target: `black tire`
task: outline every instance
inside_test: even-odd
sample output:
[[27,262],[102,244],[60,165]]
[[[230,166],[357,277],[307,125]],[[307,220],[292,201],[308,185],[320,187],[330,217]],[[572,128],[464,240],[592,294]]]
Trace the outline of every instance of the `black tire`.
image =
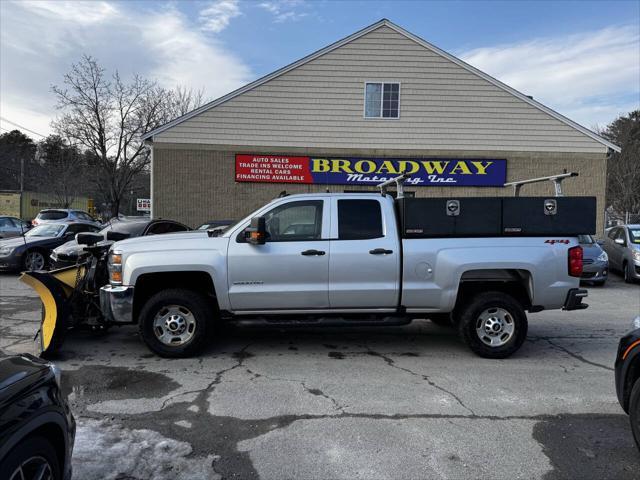
[[48,262],[47,263],[47,258],[46,254],[42,251],[38,249],[32,249],[28,250],[24,253],[22,266],[24,271],[29,271],[30,267],[27,266],[28,260],[30,255],[37,255],[42,258],[42,265],[41,270],[46,270]]
[[[30,471],[31,467],[47,465],[51,472],[51,477],[55,480],[62,480],[62,474],[60,464],[54,448],[48,440],[40,436],[32,436],[23,440],[14,447],[0,464],[0,475],[8,475],[2,478],[13,480],[15,474],[22,464],[25,470]],[[38,478],[35,476],[30,476],[26,475],[25,479]],[[15,479],[23,478],[18,474]]]
[[[500,359],[509,357],[521,347],[526,338],[528,329],[528,321],[523,307],[514,297],[502,292],[487,292],[476,295],[459,309],[459,320],[458,325],[460,337],[471,350],[478,355],[485,358]],[[490,311],[496,309],[496,315],[500,314],[507,319],[503,322],[512,327],[511,335],[502,339],[506,332],[501,337],[498,332],[490,334],[497,336],[503,344],[491,346],[483,341],[477,331],[478,326],[482,327],[480,317],[485,311]],[[484,335],[486,339],[493,338],[489,335]]]
[[[211,329],[214,318],[214,309],[210,300],[200,293],[186,289],[168,289],[159,292],[149,298],[142,308],[139,318],[139,332],[146,345],[155,353],[163,357],[176,358],[183,358],[193,356],[200,352],[208,341],[208,333]],[[154,325],[154,318],[163,311],[171,306],[180,306],[188,317],[189,313],[195,322],[191,336],[188,340],[180,344],[170,345],[161,341],[156,334],[156,329]]]
[[454,325],[452,318],[450,313],[438,313],[434,314],[429,314],[428,318],[431,322],[439,326],[444,327],[453,327]]
[[636,444],[640,451],[640,379],[635,381],[635,383],[630,394],[629,413],[632,433]]
[[629,284],[634,283],[634,280],[632,276],[631,268],[633,268],[628,262],[624,262],[623,266],[623,270],[622,270],[624,281]]

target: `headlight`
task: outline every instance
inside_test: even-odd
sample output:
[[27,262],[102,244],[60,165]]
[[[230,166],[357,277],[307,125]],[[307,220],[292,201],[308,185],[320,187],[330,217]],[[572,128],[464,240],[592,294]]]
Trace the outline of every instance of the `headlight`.
[[638,316],[632,321],[631,326],[632,330],[639,329],[640,329],[640,316]]
[[632,255],[635,261],[640,261],[640,250],[634,250],[632,251]]
[[6,246],[4,247],[0,247],[0,255],[6,256],[12,253],[15,248],[16,247],[10,247]]
[[122,284],[122,253],[118,251],[110,251],[108,261],[108,265],[109,279],[111,284],[115,284],[119,285]]
[[602,261],[600,262],[608,261],[608,256],[606,252],[602,251],[602,253],[597,257],[597,261]]

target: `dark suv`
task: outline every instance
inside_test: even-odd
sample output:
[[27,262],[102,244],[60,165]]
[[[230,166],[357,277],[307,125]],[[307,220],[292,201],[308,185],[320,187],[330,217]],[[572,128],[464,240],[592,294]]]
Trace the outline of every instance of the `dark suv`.
[[40,479],[67,480],[71,478],[71,457],[75,436],[75,422],[60,387],[60,370],[52,364],[27,354],[0,358],[0,477],[4,480],[23,480]]
[[620,340],[615,366],[615,382],[618,399],[625,412],[629,414],[632,432],[637,446],[640,450],[640,315],[632,323],[632,330]]

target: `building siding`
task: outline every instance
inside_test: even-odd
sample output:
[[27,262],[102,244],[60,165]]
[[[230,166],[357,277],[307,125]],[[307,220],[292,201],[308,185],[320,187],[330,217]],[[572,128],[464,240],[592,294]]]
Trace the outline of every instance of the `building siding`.
[[[454,150],[418,150],[334,149],[297,148],[289,147],[286,151],[268,146],[249,148],[245,146],[231,146],[227,147],[183,144],[156,144],[154,148],[153,167],[154,216],[178,220],[194,227],[208,220],[238,220],[277,196],[284,190],[290,193],[306,193],[327,191],[340,192],[347,188],[353,191],[359,187],[331,185],[272,184],[235,183],[235,154],[242,153],[363,157],[371,156],[384,157],[445,157],[480,158],[477,153],[469,152],[462,154]],[[605,154],[568,152],[562,153],[515,151],[505,153],[497,150],[485,152],[486,158],[507,158],[507,182],[561,173],[563,169],[578,172],[581,177],[565,181],[563,186],[566,195],[583,195],[596,196],[598,204],[598,233],[603,230],[603,219],[606,170]],[[406,187],[418,196],[448,197],[467,196],[512,196],[512,188],[488,187]],[[522,187],[522,196],[553,195],[553,188],[550,182]]]
[[[163,143],[289,147],[324,149],[331,148],[403,150],[437,150],[456,151],[604,153],[607,148],[595,140],[388,27],[383,26],[369,33],[154,136],[156,146]],[[391,81],[400,83],[400,119],[367,119],[363,117],[365,81]]]

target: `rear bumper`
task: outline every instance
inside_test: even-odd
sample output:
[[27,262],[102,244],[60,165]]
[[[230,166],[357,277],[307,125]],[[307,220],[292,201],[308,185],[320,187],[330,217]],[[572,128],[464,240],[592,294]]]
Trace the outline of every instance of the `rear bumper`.
[[574,288],[569,290],[564,304],[563,309],[568,311],[573,310],[577,310],[589,308],[587,304],[582,303],[582,300],[588,296],[588,291],[585,289]]
[[100,305],[102,313],[107,320],[116,323],[131,323],[135,320],[132,317],[133,309],[134,286],[119,286],[105,285],[100,290]]

